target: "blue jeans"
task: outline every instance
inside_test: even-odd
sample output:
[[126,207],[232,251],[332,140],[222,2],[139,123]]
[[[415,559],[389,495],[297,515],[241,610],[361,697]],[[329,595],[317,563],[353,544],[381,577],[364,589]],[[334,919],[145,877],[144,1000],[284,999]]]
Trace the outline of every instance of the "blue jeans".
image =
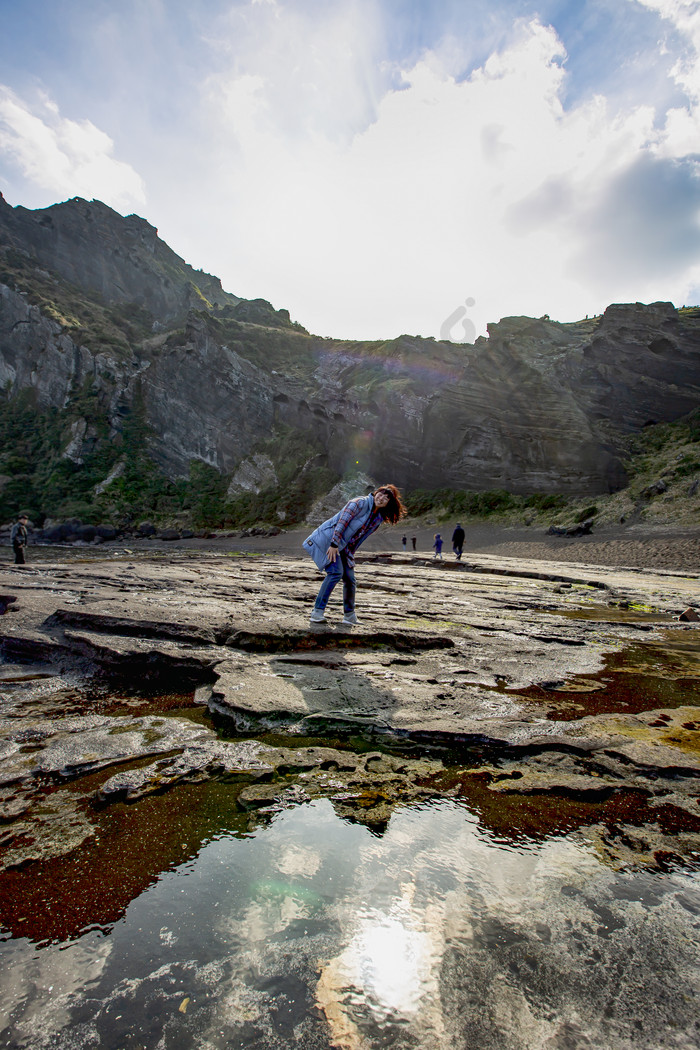
[[326,577],[322,583],[315,604],[315,608],[320,611],[324,611],[333,590],[338,582],[342,579],[343,583],[343,597],[344,613],[354,612],[356,585],[354,570],[348,563],[348,554],[344,551],[340,551],[335,561],[325,565]]

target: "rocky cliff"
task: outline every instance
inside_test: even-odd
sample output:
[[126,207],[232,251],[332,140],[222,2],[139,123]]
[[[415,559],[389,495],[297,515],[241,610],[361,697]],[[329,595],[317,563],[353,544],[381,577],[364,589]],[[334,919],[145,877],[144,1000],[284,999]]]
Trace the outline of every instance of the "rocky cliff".
[[21,207],[11,208],[0,195],[0,229],[3,242],[28,253],[42,267],[77,286],[97,292],[108,303],[131,303],[144,305],[158,322],[167,321],[183,313],[196,301],[204,299],[212,305],[238,304],[238,298],[223,291],[219,279],[187,266],[158,236],[158,231],[145,220],[135,215],[124,218],[99,201],[90,202],[77,198],[60,205],[33,211]]
[[151,456],[168,478],[186,477],[192,462],[208,464],[226,479],[246,478],[239,491],[268,486],[281,471],[302,473],[305,463],[324,464],[335,477],[360,469],[376,479],[392,479],[405,488],[509,489],[514,492],[594,493],[613,490],[625,484],[625,437],[651,421],[672,421],[700,404],[700,310],[677,311],[670,303],[613,305],[599,318],[569,324],[525,317],[504,318],[473,346],[405,336],[379,343],[324,340],[311,335],[263,300],[244,301],[222,290],[219,279],[192,269],[158,238],[156,230],[138,216],[121,217],[102,204],[77,199],[39,211],[11,208],[0,197],[0,380],[8,406],[30,393],[40,411],[59,413],[63,454],[77,464],[106,445],[114,450],[100,460],[105,478],[117,463],[126,420],[141,413]]

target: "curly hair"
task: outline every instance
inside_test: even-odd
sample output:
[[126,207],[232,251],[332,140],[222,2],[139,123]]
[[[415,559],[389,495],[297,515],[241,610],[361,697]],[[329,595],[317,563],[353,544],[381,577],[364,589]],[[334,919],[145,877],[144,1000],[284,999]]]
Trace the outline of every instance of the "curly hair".
[[400,492],[396,486],[392,484],[385,484],[374,490],[373,495],[375,496],[380,492],[386,493],[389,497],[389,502],[384,508],[380,508],[380,512],[384,520],[392,524],[396,523],[408,513],[402,501]]

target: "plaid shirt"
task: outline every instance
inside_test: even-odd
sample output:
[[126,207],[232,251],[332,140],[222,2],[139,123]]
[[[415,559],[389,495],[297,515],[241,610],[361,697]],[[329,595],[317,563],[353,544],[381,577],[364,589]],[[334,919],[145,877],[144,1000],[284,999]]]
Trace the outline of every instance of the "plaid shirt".
[[[379,527],[383,520],[380,511],[376,510],[359,530],[344,549],[349,567],[354,567],[354,553],[361,543]],[[330,542],[337,546],[341,543],[345,531],[352,519],[358,514],[360,507],[357,500],[351,500],[342,510]]]

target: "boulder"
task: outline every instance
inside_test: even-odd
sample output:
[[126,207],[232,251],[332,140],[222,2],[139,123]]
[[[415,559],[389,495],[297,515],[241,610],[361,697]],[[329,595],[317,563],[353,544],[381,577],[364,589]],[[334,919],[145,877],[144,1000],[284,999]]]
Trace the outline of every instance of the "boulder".
[[159,531],[156,534],[157,539],[167,541],[179,540],[181,537],[179,530],[171,528],[167,528]]
[[571,536],[589,535],[592,530],[594,524],[593,519],[588,519],[583,522],[577,524],[571,527],[566,530],[566,535]]
[[569,527],[563,526],[551,525],[548,529],[546,535],[552,535],[573,537],[590,534],[594,523],[593,519],[589,519],[585,521]]
[[82,523],[76,519],[56,524],[42,531],[41,538],[45,541],[51,543],[61,543],[78,538],[78,530],[82,527]]
[[249,492],[258,493],[266,488],[271,488],[279,483],[272,460],[267,456],[258,453],[251,456],[241,462],[231,480],[227,493],[227,498],[232,498],[243,492]]
[[144,521],[139,524],[137,528],[137,534],[141,537],[148,538],[156,535],[156,528],[150,521]]
[[642,498],[650,499],[657,495],[661,495],[667,491],[668,486],[663,479],[660,479],[642,490],[641,494]]
[[62,525],[52,525],[52,526],[43,530],[41,536],[42,540],[49,543],[62,542],[65,538],[65,533]]
[[376,483],[365,473],[359,472],[345,477],[342,481],[336,484],[326,495],[315,501],[308,514],[306,520],[307,524],[315,526],[332,516],[351,499],[358,496],[363,496],[375,489]]

